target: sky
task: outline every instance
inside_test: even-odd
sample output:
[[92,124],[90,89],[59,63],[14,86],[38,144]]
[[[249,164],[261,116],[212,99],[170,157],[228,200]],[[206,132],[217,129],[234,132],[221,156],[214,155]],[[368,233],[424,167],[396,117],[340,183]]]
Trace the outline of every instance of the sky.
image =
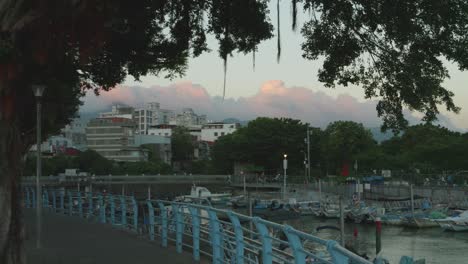
[[[162,107],[169,108],[191,107],[215,120],[232,117],[240,119],[251,118],[258,116],[286,116],[321,125],[337,119],[347,119],[371,125],[380,125],[375,109],[376,101],[364,99],[363,89],[359,87],[346,87],[326,88],[318,81],[317,74],[322,60],[311,61],[303,59],[300,45],[303,41],[299,25],[297,32],[291,31],[291,14],[290,1],[281,1],[281,34],[282,54],[279,64],[276,60],[276,37],[259,45],[255,58],[255,70],[253,66],[252,55],[235,54],[228,61],[226,96],[224,102],[219,98],[223,92],[223,63],[216,52],[217,44],[214,39],[209,39],[209,46],[213,51],[189,61],[188,69],[184,77],[170,80],[154,76],[143,77],[140,82],[134,81],[133,77],[129,77],[122,86],[109,93],[103,93],[96,99],[91,93],[84,98],[85,103],[81,111],[87,112],[106,108],[110,104],[117,102],[140,105],[150,101],[159,101]],[[459,72],[456,65],[446,62],[451,77],[443,85],[455,93],[454,102],[463,109],[458,114],[448,113],[441,107],[441,123],[451,128],[464,131],[468,131],[468,72]],[[276,28],[276,7],[274,3],[270,8],[271,19]],[[299,14],[298,21],[300,25],[309,18],[308,14]],[[416,113],[407,113],[409,120],[416,121],[420,114]],[[127,89],[137,85],[138,89]],[[176,92],[167,91],[175,88]],[[139,96],[145,94],[144,98]]]

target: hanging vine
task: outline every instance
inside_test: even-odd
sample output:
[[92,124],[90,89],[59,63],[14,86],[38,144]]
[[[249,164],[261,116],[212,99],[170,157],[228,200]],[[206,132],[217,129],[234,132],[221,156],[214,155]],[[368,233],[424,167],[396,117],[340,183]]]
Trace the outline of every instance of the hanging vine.
[[279,62],[281,54],[281,46],[280,29],[280,0],[277,0],[277,62]]
[[298,0],[292,0],[292,30],[295,31],[296,31],[297,27],[297,4]]

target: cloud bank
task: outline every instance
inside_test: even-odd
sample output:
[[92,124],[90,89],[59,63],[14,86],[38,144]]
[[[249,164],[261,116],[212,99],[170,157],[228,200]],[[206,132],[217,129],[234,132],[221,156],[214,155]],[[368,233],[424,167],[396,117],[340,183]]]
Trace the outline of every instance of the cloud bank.
[[[227,118],[236,118],[240,120],[250,120],[260,116],[273,117],[288,117],[301,120],[315,126],[325,127],[330,122],[341,120],[349,120],[360,122],[369,127],[380,126],[381,121],[378,117],[375,108],[377,101],[360,102],[355,98],[346,94],[339,95],[335,98],[322,92],[318,92],[302,87],[287,87],[282,81],[272,80],[264,83],[255,95],[248,97],[241,97],[237,99],[230,98],[224,99],[210,96],[202,86],[188,82],[175,83],[169,86],[153,86],[149,87],[133,86],[120,86],[108,92],[103,92],[99,97],[89,92],[85,97],[81,112],[94,112],[107,111],[112,104],[120,103],[135,106],[141,106],[148,102],[160,102],[161,108],[179,110],[186,107],[193,108],[197,114],[206,114],[209,120],[218,121]],[[448,118],[441,116],[440,123],[449,128],[455,128]],[[410,114],[406,117],[413,123],[419,120]]]

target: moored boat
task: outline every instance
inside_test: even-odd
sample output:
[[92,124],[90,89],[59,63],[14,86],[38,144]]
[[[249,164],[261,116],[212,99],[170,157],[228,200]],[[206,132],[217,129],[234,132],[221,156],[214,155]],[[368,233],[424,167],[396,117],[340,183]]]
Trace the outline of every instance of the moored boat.
[[300,202],[295,203],[300,211],[301,215],[305,216],[309,215],[318,216],[320,215],[320,202],[318,201],[304,201]]
[[222,204],[226,205],[229,201],[230,200],[232,195],[229,193],[212,193],[205,187],[200,186],[196,186],[194,185],[191,189],[190,195],[186,195],[180,196],[175,199],[177,201],[185,201],[189,202],[192,200],[207,199],[210,203],[214,205],[217,204]]
[[439,219],[435,220],[440,227],[445,230],[450,231],[468,231],[468,211],[463,211],[460,215],[453,217],[448,217],[443,219]]
[[253,215],[261,217],[265,219],[272,220],[284,220],[300,218],[301,214],[300,210],[295,207],[297,206],[290,206],[292,205],[282,203],[278,200],[273,200],[272,199],[270,203],[266,203],[266,201],[260,201],[256,200],[252,207],[252,211]]

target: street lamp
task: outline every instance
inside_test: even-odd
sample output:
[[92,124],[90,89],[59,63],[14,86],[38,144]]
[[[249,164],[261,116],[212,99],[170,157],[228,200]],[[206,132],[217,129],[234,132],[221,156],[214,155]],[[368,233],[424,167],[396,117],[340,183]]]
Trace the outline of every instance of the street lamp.
[[283,157],[284,157],[283,162],[284,175],[283,180],[283,199],[287,198],[286,197],[286,190],[287,174],[287,168],[288,164],[287,159],[287,154],[284,154]]
[[41,153],[41,109],[42,105],[41,104],[41,100],[43,93],[45,89],[45,85],[32,85],[32,89],[36,98],[36,148],[37,152],[36,159],[36,233],[37,231],[36,238],[36,247],[41,248],[41,220],[42,198],[42,190],[40,183],[40,179],[42,170]]

